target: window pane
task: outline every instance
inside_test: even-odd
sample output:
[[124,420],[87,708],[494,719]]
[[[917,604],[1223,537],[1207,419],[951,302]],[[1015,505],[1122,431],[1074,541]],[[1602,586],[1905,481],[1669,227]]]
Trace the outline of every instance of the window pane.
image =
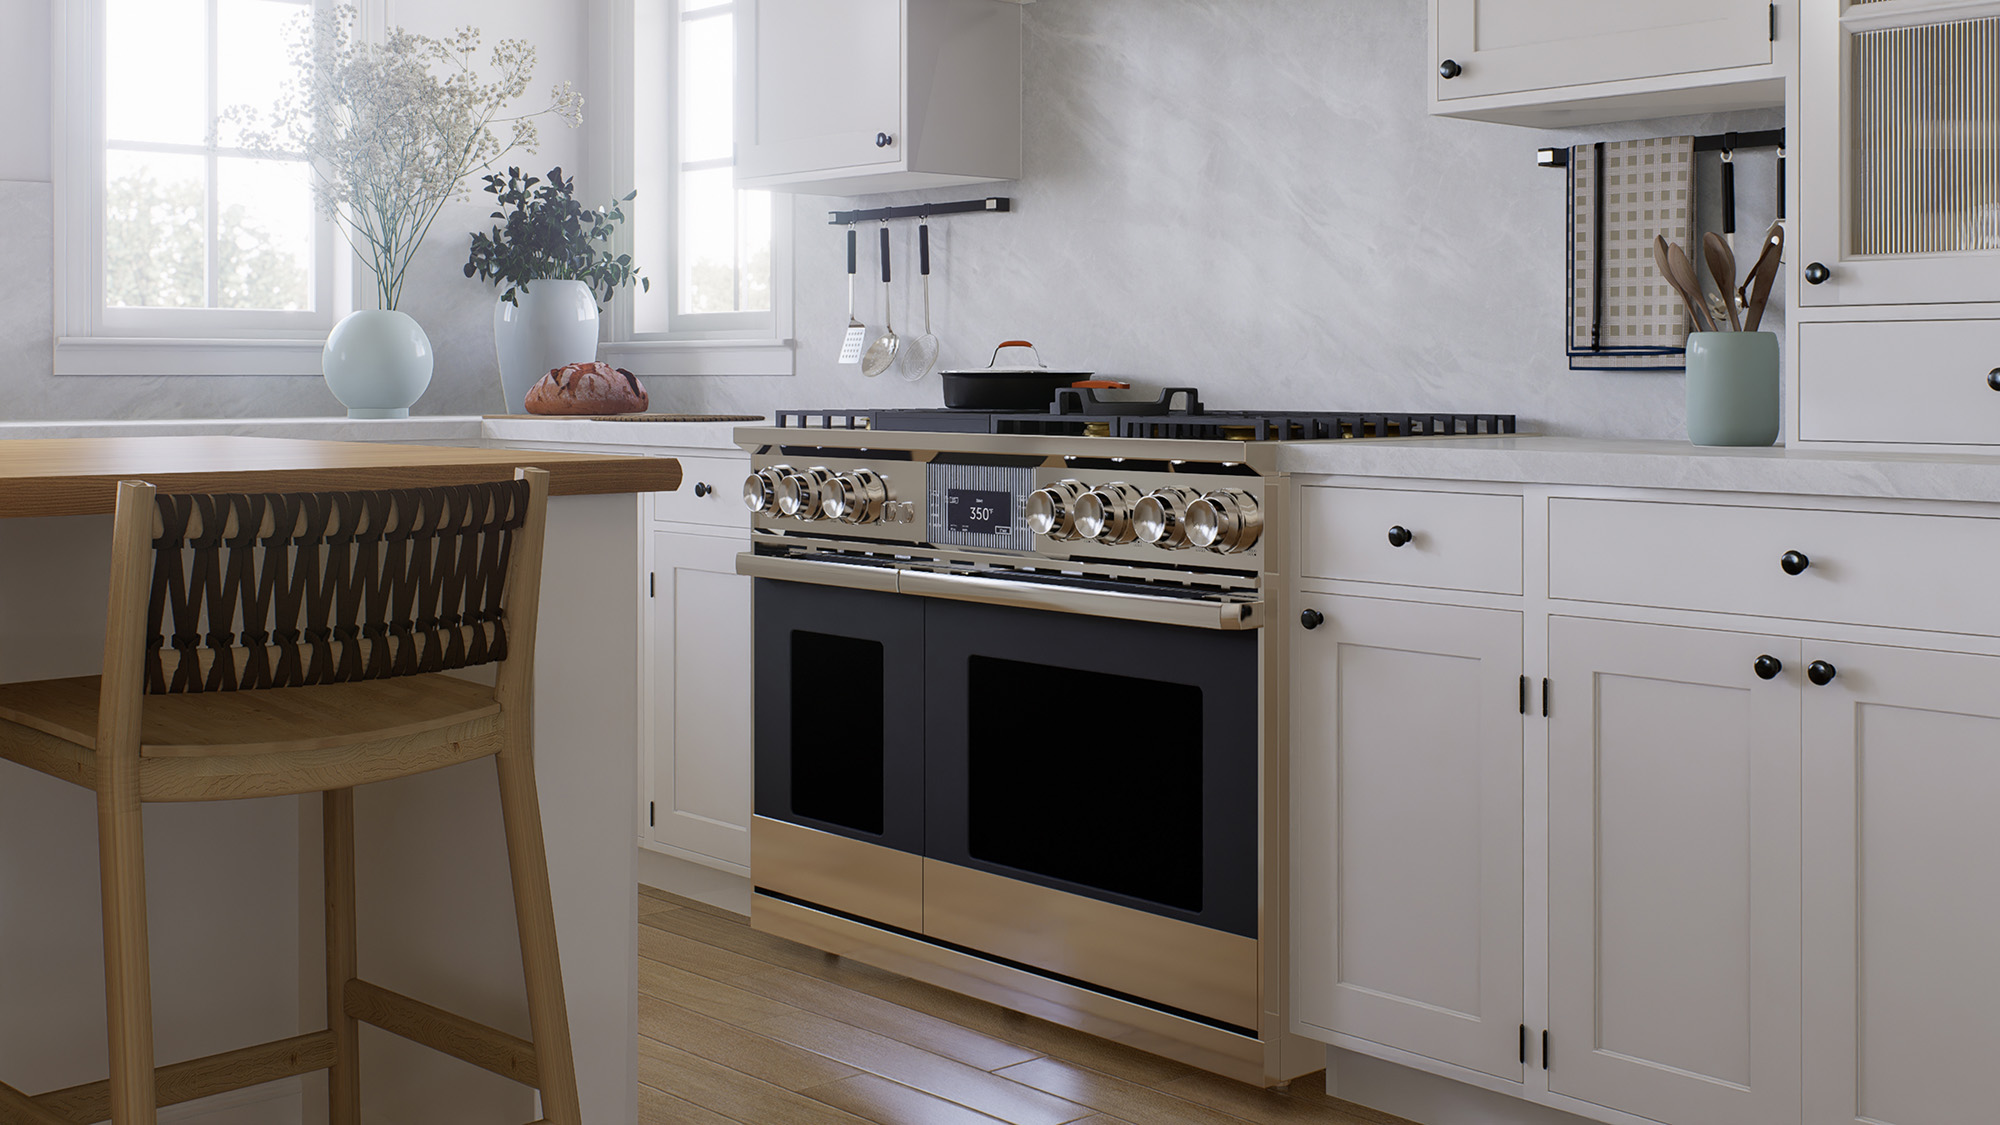
[[681,45],[681,160],[686,163],[730,158],[733,152],[733,55],[732,18],[726,14],[683,21]]
[[[292,45],[310,8],[299,0],[218,0],[218,110],[226,112],[232,107],[246,106],[253,110],[255,123],[264,123],[292,71]],[[240,143],[241,127],[222,120],[218,123],[219,143],[229,148]]]
[[302,310],[311,307],[310,266],[312,261],[313,213],[307,169],[303,162],[226,159],[217,160],[219,241],[217,260],[220,308]]
[[207,134],[206,9],[203,0],[106,0],[106,120],[109,139],[188,144],[203,144]]
[[682,174],[680,265],[681,312],[688,313],[730,312],[736,309],[737,274],[735,256],[737,242],[735,209],[736,195],[731,168],[718,168]]
[[771,219],[772,197],[767,191],[738,191],[740,289],[738,309],[745,311],[771,311]]
[[206,193],[204,161],[201,157],[113,151],[107,153],[105,228],[105,304],[115,307],[203,307],[206,302]]

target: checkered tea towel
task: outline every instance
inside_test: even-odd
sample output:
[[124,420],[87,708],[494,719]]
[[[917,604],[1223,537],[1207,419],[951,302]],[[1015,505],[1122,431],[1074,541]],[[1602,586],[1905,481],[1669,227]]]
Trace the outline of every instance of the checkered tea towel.
[[1679,297],[1657,272],[1653,250],[1656,235],[1690,249],[1695,205],[1692,135],[1576,145],[1570,156],[1570,364],[1573,369],[1676,369],[1683,366],[1688,320]]

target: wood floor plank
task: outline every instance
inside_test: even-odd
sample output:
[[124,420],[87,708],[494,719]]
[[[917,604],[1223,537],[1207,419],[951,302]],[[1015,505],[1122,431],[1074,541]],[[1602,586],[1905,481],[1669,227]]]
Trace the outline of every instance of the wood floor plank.
[[866,1073],[807,1091],[807,1095],[844,1109],[879,1125],[1003,1125],[999,1120],[916,1089]]
[[768,973],[739,979],[738,986],[798,1009],[810,1010],[984,1070],[994,1070],[1040,1057],[1041,1052],[863,993],[841,987],[815,977],[775,969]]
[[667,892],[663,892],[666,901],[679,906],[709,914],[721,920],[730,922],[744,929],[749,929],[749,919],[747,915],[719,906],[699,900]]
[[667,1092],[642,1083],[639,1088],[639,1125],[742,1125],[733,1119],[676,1097]]
[[795,1046],[644,994],[639,999],[639,1034],[717,1063],[752,1074],[771,1084],[798,1091],[854,1075],[857,1069],[810,1050]]
[[875,1125],[846,1111],[643,1036],[639,1040],[640,1082],[746,1125]]
[[639,919],[643,919],[680,910],[680,906],[641,894],[637,901]]
[[1275,1090],[1268,1090],[1209,1073],[1198,1072],[1163,1084],[1159,1088],[1162,1092],[1216,1109],[1261,1125],[1385,1125],[1384,1119],[1356,1116],[1332,1104],[1315,1104]]
[[730,921],[716,915],[696,910],[683,910],[673,915],[656,918],[652,923],[660,928],[694,939],[722,946],[779,967],[794,968],[804,965],[811,969],[820,965],[829,955],[819,950],[773,935],[751,929],[745,924]]
[[719,947],[658,927],[654,923],[684,912],[675,912],[642,920],[639,929],[639,951],[641,957],[677,967],[724,982],[766,971],[770,968],[768,963],[724,947]]
[[637,884],[637,891],[640,896],[658,901],[672,904],[677,901],[679,897],[661,889],[642,884]]
[[998,1071],[998,1075],[1116,1116],[1153,1125],[1244,1125],[1245,1119],[1138,1084],[1054,1058],[1043,1058]]
[[[751,991],[648,958],[639,959],[639,990],[641,994],[672,1002],[694,1011],[744,1027],[800,1008],[759,991]],[[746,981],[754,978],[735,978]]]
[[1090,1115],[1090,1108],[872,1032],[812,1013],[801,1013],[759,1023],[756,1030],[857,1068],[918,1088],[1014,1125],[1059,1125]]

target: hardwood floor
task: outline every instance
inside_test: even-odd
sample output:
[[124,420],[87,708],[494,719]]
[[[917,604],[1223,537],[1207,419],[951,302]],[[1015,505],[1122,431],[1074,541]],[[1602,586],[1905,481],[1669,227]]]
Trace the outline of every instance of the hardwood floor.
[[1288,1093],[1263,1090],[752,930],[742,917],[701,903],[640,888],[640,1119],[643,1125],[1360,1125],[1412,1125],[1402,1120],[1325,1096],[1320,1074],[1299,1078]]

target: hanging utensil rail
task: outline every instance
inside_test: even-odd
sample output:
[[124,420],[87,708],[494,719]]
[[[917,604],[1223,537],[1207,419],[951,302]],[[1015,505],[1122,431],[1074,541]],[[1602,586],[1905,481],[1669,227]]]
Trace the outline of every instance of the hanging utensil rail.
[[984,199],[889,207],[861,210],[830,212],[829,225],[838,225],[911,218],[924,218],[963,213],[1003,213],[1011,211],[1011,199],[1007,197],[989,197]]

